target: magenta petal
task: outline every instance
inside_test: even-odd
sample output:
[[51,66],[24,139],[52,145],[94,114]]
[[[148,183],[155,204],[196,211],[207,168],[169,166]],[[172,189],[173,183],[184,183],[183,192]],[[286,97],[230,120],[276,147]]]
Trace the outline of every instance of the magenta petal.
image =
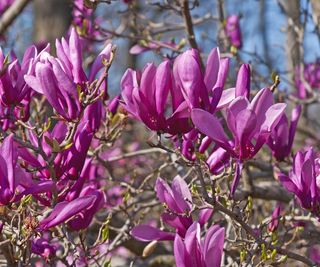
[[181,210],[186,211],[187,211],[191,210],[192,206],[192,198],[191,193],[186,182],[178,175],[173,179],[172,186],[172,192],[177,204]]
[[222,93],[221,97],[216,108],[219,110],[226,107],[227,106],[235,99],[235,88],[228,88],[230,89],[223,90]]
[[248,100],[244,97],[240,96],[241,97],[238,97],[232,101],[227,109],[227,120],[228,128],[230,129],[234,136],[235,136],[236,133],[237,117],[240,112],[248,108],[249,104],[250,104]]
[[89,207],[93,204],[96,199],[96,196],[91,195],[91,196],[80,197],[70,202],[61,202],[56,205],[50,215],[46,218],[41,221],[40,222],[39,227],[41,230],[45,230],[50,228],[67,221],[80,212],[85,209]]
[[224,239],[225,232],[224,228],[217,226],[214,226],[210,227],[205,237],[203,251],[206,266],[215,267],[220,267],[221,265],[221,260],[223,251]]
[[220,65],[220,57],[219,48],[215,48],[213,49],[212,49],[208,57],[205,71],[204,80],[206,87],[209,91],[211,91],[216,83],[218,76]]
[[76,29],[72,27],[70,35],[69,43],[70,61],[72,65],[72,71],[75,83],[81,83],[82,80],[84,75],[82,67],[82,58],[81,45],[78,34],[77,35]]
[[157,196],[161,202],[166,204],[168,207],[170,209],[176,212],[180,213],[184,212],[184,211],[180,209],[176,202],[175,197],[169,185],[164,180],[159,177],[157,179],[155,188],[157,193]]
[[290,151],[292,147],[295,134],[299,119],[301,114],[302,108],[299,104],[297,107],[292,110],[291,118],[291,122],[289,132],[289,134],[288,147]]
[[220,66],[218,75],[216,84],[215,84],[214,88],[219,87],[224,88],[224,85],[228,74],[229,66],[230,59],[228,58],[222,58],[224,59],[220,59]]
[[165,110],[165,106],[167,102],[167,99],[172,82],[171,72],[170,65],[170,61],[165,61],[159,65],[156,72],[155,81],[155,92],[156,106],[157,114],[160,115],[164,114]]
[[139,225],[137,226],[136,226],[132,229],[130,234],[136,239],[141,241],[145,241],[166,240],[174,240],[174,234],[169,232],[167,232],[160,230],[157,228],[147,225]]
[[201,227],[204,226],[204,225],[211,217],[213,213],[213,209],[209,208],[205,208],[207,209],[202,209],[199,213],[199,217],[198,221]]
[[281,117],[285,110],[286,106],[286,104],[282,103],[278,103],[273,105],[265,111],[265,120],[262,124],[261,127],[261,131],[264,131],[271,132],[278,123],[280,121]]
[[297,187],[289,177],[283,174],[279,174],[278,176],[279,180],[284,187],[290,192],[297,194],[299,190]]
[[188,259],[187,258],[187,252],[183,241],[179,235],[176,235],[174,241],[174,255],[175,259],[176,267],[190,267],[190,264],[187,264]]
[[154,78],[156,74],[157,70],[156,66],[152,63],[148,63],[150,64],[147,64],[142,73],[140,84],[140,88],[143,95],[148,103],[144,103],[147,104],[151,107],[154,108],[154,112],[156,110],[155,95],[155,91],[156,89],[154,81]]
[[230,144],[228,143],[229,141],[218,119],[213,116],[215,115],[210,114],[210,113],[200,109],[193,109],[191,113],[191,117],[194,124],[199,130],[199,131],[208,136],[222,147],[229,151],[232,150]]
[[9,136],[5,138],[0,148],[0,154],[3,158],[6,164],[6,169],[5,174],[6,172],[6,177],[1,177],[1,179],[3,179],[7,178],[9,188],[13,193],[15,189],[14,186],[15,182],[14,178],[14,168],[16,163],[17,157],[16,153],[15,153],[13,145],[13,140],[14,136],[15,135],[11,134]]
[[90,81],[92,82],[95,78],[99,71],[104,68],[103,60],[109,60],[110,58],[111,53],[112,49],[113,48],[111,44],[108,44],[99,54],[93,63],[91,67],[89,78]]
[[240,68],[237,78],[235,94],[236,97],[241,96],[243,96],[249,99],[250,93],[250,65],[248,64],[243,64]]

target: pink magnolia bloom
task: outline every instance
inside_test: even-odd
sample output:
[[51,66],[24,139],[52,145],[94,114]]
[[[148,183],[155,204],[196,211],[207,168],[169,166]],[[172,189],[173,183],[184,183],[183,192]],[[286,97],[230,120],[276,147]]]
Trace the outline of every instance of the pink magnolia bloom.
[[39,226],[39,230],[43,231],[60,224],[66,222],[71,219],[75,217],[74,216],[78,215],[91,207],[95,204],[97,196],[93,195],[86,195],[88,196],[83,196],[69,202],[66,201],[58,203],[53,209],[49,216],[46,218],[40,221]]
[[273,155],[278,161],[282,161],[285,157],[289,156],[291,151],[295,134],[296,129],[301,112],[301,106],[298,106],[292,110],[290,128],[289,125],[287,115],[283,114],[278,124],[274,129],[267,143],[271,150]]
[[220,99],[229,68],[229,59],[221,59],[220,57],[219,48],[214,48],[209,54],[204,74],[202,73],[199,55],[195,49],[190,49],[178,56],[174,61],[173,72],[176,85],[181,92],[190,109],[195,108],[203,108],[209,111],[214,111],[217,106]]
[[271,233],[272,232],[276,231],[279,225],[280,214],[281,210],[281,206],[279,205],[277,205],[277,206],[274,210],[272,214],[272,218],[270,223],[268,225],[268,229]]
[[[194,220],[191,215],[192,205],[192,196],[187,184],[180,176],[176,176],[173,180],[171,187],[162,179],[158,177],[156,184],[156,190],[158,198],[162,203],[164,203],[167,209],[161,216],[162,221],[173,228],[180,236],[184,237],[188,228],[192,225]],[[132,228],[131,235],[135,238],[142,241],[165,240],[174,240],[174,233],[163,231],[148,225],[139,225]],[[208,221],[212,214],[213,210],[211,209],[204,209],[199,213],[198,220],[199,225],[203,226]]]
[[297,200],[302,207],[311,211],[315,213],[316,216],[319,216],[319,209],[320,205],[319,200],[319,192],[318,177],[319,173],[318,162],[319,162],[312,148],[309,148],[306,152],[298,151],[294,157],[293,168],[290,170],[289,175],[281,174],[279,175],[279,179],[283,186],[289,191],[295,194]]
[[[312,89],[320,90],[320,59],[317,59],[317,61],[312,63],[309,63],[305,64],[304,69],[304,73],[303,73],[305,81],[309,84]],[[304,99],[309,97],[311,92],[308,92],[307,89],[302,81],[301,82],[300,75],[300,70],[298,67],[296,70],[295,81],[297,92],[296,94],[298,98]]]
[[237,48],[241,48],[242,46],[242,40],[240,24],[239,16],[235,15],[232,15],[228,17],[226,21],[226,28],[225,26],[227,36],[229,37],[231,44]]
[[[83,106],[80,102],[80,92],[88,93],[88,86],[95,78],[103,66],[103,60],[109,59],[112,48],[112,45],[108,45],[97,57],[92,66],[88,79],[82,66],[82,52],[79,37],[75,30],[72,28],[68,43],[64,38],[56,41],[57,58],[54,57],[47,53],[43,53],[35,66],[35,75],[25,75],[24,77],[26,82],[32,89],[41,94],[45,95],[48,101],[58,114],[68,121],[72,121],[78,119],[83,110]],[[101,118],[101,107],[91,103],[90,115],[95,114],[97,119]],[[105,82],[103,82],[97,93],[100,94],[105,86]],[[93,126],[95,130],[99,126]],[[98,79],[103,78],[100,75]],[[87,112],[84,117],[88,116]]]
[[201,231],[199,223],[195,222],[188,229],[184,238],[181,238],[177,233],[174,241],[174,254],[177,267],[189,267],[193,266],[202,267],[220,267],[222,257],[224,241],[225,230],[221,227],[216,225],[211,226],[208,230],[206,234],[202,240],[201,237]]
[[227,151],[231,155],[239,160],[238,161],[236,173],[231,190],[231,196],[233,195],[239,181],[242,166],[241,162],[246,159],[252,158],[267,141],[269,137],[281,118],[286,106],[284,103],[273,104],[273,97],[271,91],[267,88],[260,90],[250,103],[246,97],[239,96],[232,101],[227,109],[227,125],[234,138],[230,140],[226,134],[220,122],[215,116],[204,110],[200,109],[192,109],[192,120],[198,130],[212,139],[218,145]]
[[[122,78],[121,83],[122,97],[124,101],[124,108],[135,117],[142,121],[152,130],[159,132],[164,132],[175,133],[188,131],[190,128],[188,121],[189,114],[185,112],[186,110],[186,104],[183,100],[181,93],[176,90],[172,80],[172,75],[170,67],[170,61],[166,60],[157,67],[152,64],[147,64],[140,77],[139,73],[133,70],[128,69]],[[166,116],[166,109],[167,101],[170,91],[172,98],[172,115],[169,117]]]

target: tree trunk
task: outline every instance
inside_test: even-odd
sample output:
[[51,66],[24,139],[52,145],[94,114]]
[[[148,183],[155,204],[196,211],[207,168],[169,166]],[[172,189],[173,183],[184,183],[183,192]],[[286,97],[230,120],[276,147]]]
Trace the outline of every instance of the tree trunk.
[[66,0],[34,0],[34,19],[33,38],[35,43],[45,43],[49,42],[53,44],[56,38],[59,38],[65,34],[69,27],[71,22],[72,16],[72,7],[70,1]]

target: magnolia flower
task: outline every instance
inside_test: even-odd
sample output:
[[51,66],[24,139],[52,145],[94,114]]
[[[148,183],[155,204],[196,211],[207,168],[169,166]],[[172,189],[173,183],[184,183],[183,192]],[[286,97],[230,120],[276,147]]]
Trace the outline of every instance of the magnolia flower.
[[232,45],[237,48],[241,48],[242,46],[242,39],[240,25],[239,16],[235,15],[232,15],[228,17],[226,21],[226,33],[229,38]]
[[[310,85],[311,89],[315,89],[320,90],[320,59],[317,59],[317,61],[312,63],[309,63],[305,64],[304,69],[303,75],[306,83]],[[304,99],[310,97],[311,93],[307,89],[304,82],[301,79],[300,69],[298,66],[295,71],[295,83],[297,91],[296,96],[302,99]]]
[[[164,61],[157,67],[152,64],[147,64],[140,77],[139,73],[131,69],[128,69],[122,78],[121,83],[122,97],[124,101],[124,108],[135,117],[139,119],[143,122],[152,130],[160,132],[167,132],[171,133],[184,132],[190,129],[188,122],[189,113],[185,112],[187,106],[180,95],[174,88],[175,85],[172,82],[172,76],[170,66],[170,61]],[[166,112],[167,99],[171,90],[173,114],[167,119]]]
[[220,56],[219,49],[215,48],[209,54],[204,74],[202,73],[199,55],[196,49],[190,49],[178,56],[174,62],[173,72],[175,81],[177,88],[181,91],[184,98],[190,108],[199,108],[201,107],[209,111],[214,111],[220,99],[229,68],[229,59],[221,59]]
[[5,57],[1,49],[0,50],[0,67],[1,71],[0,78],[0,94],[1,104],[5,106],[18,105],[27,95],[31,89],[26,83],[24,79],[24,75],[28,75],[34,73],[34,64],[38,61],[41,54],[47,51],[51,47],[47,46],[39,55],[35,46],[30,46],[26,51],[23,58],[21,65],[18,60],[12,52],[11,55],[11,62],[9,62],[9,57]]
[[279,161],[281,161],[290,154],[292,147],[296,129],[301,112],[301,106],[298,106],[292,110],[290,128],[289,126],[288,119],[284,112],[278,124],[274,129],[271,134],[267,143],[271,150],[274,157]]
[[270,223],[268,225],[268,229],[271,233],[272,232],[276,231],[279,225],[279,219],[281,218],[279,218],[281,210],[281,206],[279,205],[277,205],[277,206],[274,210],[272,214],[272,217]]
[[212,139],[218,145],[227,151],[231,155],[238,160],[236,172],[231,191],[231,196],[233,195],[238,184],[242,167],[241,162],[246,159],[252,158],[260,149],[263,145],[267,141],[273,130],[281,118],[286,106],[284,103],[273,104],[273,97],[271,91],[267,88],[260,90],[250,103],[246,97],[240,96],[236,98],[232,101],[227,109],[227,125],[233,136],[232,141],[228,138],[220,122],[215,116],[204,110],[200,109],[192,109],[192,120],[198,130]]
[[31,246],[31,252],[39,255],[46,259],[48,259],[51,257],[55,256],[56,251],[58,247],[56,244],[50,244],[50,243],[47,239],[43,238],[38,238],[34,240],[33,239]]
[[294,158],[293,163],[293,167],[290,171],[288,176],[284,174],[279,174],[279,179],[283,186],[289,191],[295,194],[296,198],[301,206],[306,209],[310,210],[318,214],[319,210],[319,195],[317,185],[316,160],[315,155],[312,148],[309,148],[306,152],[298,151]]
[[211,226],[208,230],[202,241],[201,238],[201,232],[199,223],[195,222],[189,227],[186,233],[184,239],[177,234],[176,234],[174,242],[174,254],[177,267],[189,267],[193,266],[202,267],[220,267],[223,250],[224,241],[224,237],[225,233],[224,228],[216,225]]
[[[180,236],[184,237],[187,230],[194,222],[190,213],[192,209],[192,196],[187,184],[180,176],[176,176],[173,180],[171,188],[162,178],[158,178],[156,184],[156,190],[158,199],[165,205],[166,211],[161,216],[163,222],[175,229]],[[163,231],[148,225],[138,225],[132,229],[131,234],[136,239],[143,241],[166,240],[173,240],[175,235],[172,233]],[[212,214],[212,209],[203,209],[199,214],[198,219],[198,223],[202,226],[208,221]]]
[[96,200],[97,196],[93,195],[90,195],[86,196],[80,197],[70,202],[66,201],[58,203],[53,209],[49,216],[46,218],[40,221],[39,226],[39,230],[43,231],[58,225],[66,222],[87,209],[93,206]]
[[[75,29],[72,28],[68,43],[63,37],[60,41],[56,39],[56,46],[57,58],[54,57],[47,53],[43,53],[35,66],[35,75],[25,75],[24,77],[26,82],[32,89],[41,94],[45,95],[48,101],[60,116],[61,116],[68,121],[72,121],[78,119],[83,110],[82,104],[80,101],[80,93],[87,93],[87,89],[88,83],[92,83],[99,71],[103,66],[103,60],[109,59],[112,48],[109,44],[97,57],[93,64],[88,79],[82,67],[82,52],[79,37]],[[95,115],[95,112],[100,112],[96,106],[90,113]],[[105,82],[103,81],[99,90],[105,86]],[[97,115],[97,119],[101,118],[101,116]],[[97,93],[105,93],[99,91]]]

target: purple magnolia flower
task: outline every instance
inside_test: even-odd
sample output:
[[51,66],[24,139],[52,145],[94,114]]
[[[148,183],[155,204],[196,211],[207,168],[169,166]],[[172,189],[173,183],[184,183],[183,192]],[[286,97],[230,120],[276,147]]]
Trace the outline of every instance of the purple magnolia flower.
[[[156,184],[156,190],[158,199],[165,205],[166,211],[161,216],[162,221],[176,230],[180,236],[184,237],[188,228],[192,225],[193,221],[191,214],[192,208],[192,196],[187,184],[180,176],[176,176],[173,180],[171,188],[162,178],[158,178]],[[142,241],[165,240],[174,240],[174,233],[162,231],[154,227],[147,225],[138,225],[132,229],[131,233],[134,238]],[[198,222],[202,227],[207,222],[212,214],[212,209],[202,209],[198,217]]]
[[[61,116],[68,121],[78,120],[83,110],[82,102],[80,104],[80,97],[79,93],[88,93],[88,83],[90,84],[103,66],[102,60],[109,59],[112,46],[108,45],[99,55],[93,64],[88,79],[82,67],[82,52],[79,37],[74,28],[72,28],[68,43],[63,37],[60,41],[56,39],[56,46],[57,58],[54,57],[47,53],[43,53],[35,66],[35,75],[25,75],[24,77],[26,82],[32,89],[41,94],[45,95],[48,101],[60,116]],[[100,90],[106,86],[103,82],[97,93],[101,94]],[[96,107],[89,113],[94,114],[95,111],[100,112]]]
[[13,143],[13,133],[4,140],[0,148],[0,173],[1,177],[0,184],[0,205],[7,205],[14,198],[15,194],[15,169],[17,158],[17,154],[14,148]]
[[[305,81],[309,84],[312,89],[315,89],[320,90],[320,59],[316,59],[318,60],[315,62],[305,64],[304,69],[304,73],[303,73]],[[302,99],[308,98],[311,94],[311,92],[308,92],[307,89],[302,81],[301,82],[300,75],[300,69],[298,68],[296,69],[295,82],[297,90],[296,96]]]
[[32,253],[34,253],[41,256],[46,259],[48,259],[51,257],[55,256],[56,251],[58,247],[57,246],[57,245],[50,244],[50,243],[47,239],[43,238],[38,238],[32,241],[32,245],[31,247]]
[[[51,206],[50,201],[52,198],[52,193],[53,189],[64,192],[64,194],[60,194],[58,200],[61,201],[65,200],[66,194],[71,190],[75,190],[74,187],[78,188],[78,195],[84,184],[85,177],[81,176],[85,173],[88,163],[85,164],[87,153],[91,143],[93,135],[89,128],[88,123],[81,122],[78,127],[72,142],[71,146],[57,153],[52,163],[55,171],[55,179],[59,179],[59,183],[56,184],[47,179],[53,179],[50,172],[47,167],[45,159],[40,155],[34,155],[29,150],[24,147],[18,147],[19,154],[27,166],[31,166],[40,170],[36,172],[36,176],[40,181],[35,188],[35,182],[31,181],[22,185],[21,194],[32,194],[44,192],[48,192],[45,195],[35,197],[44,205]],[[45,132],[41,141],[41,145],[47,158],[53,157],[54,149],[52,143],[55,143],[59,146],[63,141],[67,133],[67,126],[62,122],[58,122],[55,126],[52,131]],[[36,147],[38,147],[38,140],[32,131],[29,131],[29,141]],[[69,191],[65,189],[69,187]]]
[[232,45],[237,48],[241,48],[242,46],[242,40],[240,24],[239,16],[235,15],[232,15],[228,17],[226,21],[226,28],[225,26],[227,36],[228,36]]
[[40,221],[39,226],[39,230],[43,231],[48,229],[50,228],[66,222],[87,209],[93,206],[96,202],[97,196],[95,195],[89,195],[81,197],[80,197],[70,202],[66,201],[58,203],[53,209],[49,216],[46,218]]
[[272,151],[274,157],[279,161],[281,161],[290,154],[292,147],[295,133],[298,122],[301,112],[301,106],[298,106],[292,110],[290,128],[289,125],[287,115],[283,114],[278,124],[274,129],[271,134],[267,143]]
[[209,111],[214,111],[219,102],[227,75],[229,66],[229,59],[221,59],[218,48],[214,48],[209,54],[204,74],[202,73],[199,55],[196,49],[190,49],[177,57],[174,62],[173,71],[175,82],[177,87],[181,92],[189,107],[190,108],[199,108],[201,107]]
[[[124,101],[124,108],[135,117],[143,122],[152,130],[160,132],[167,132],[172,133],[183,132],[190,129],[188,121],[189,114],[186,110],[187,107],[181,96],[174,89],[174,85],[172,82],[172,76],[170,66],[170,61],[164,61],[157,67],[152,64],[147,64],[142,72],[141,77],[139,73],[131,69],[128,69],[122,78],[121,83],[122,97]],[[166,116],[166,110],[167,98],[171,90],[172,102],[172,115],[168,119]]]
[[102,208],[106,200],[105,201],[105,196],[103,192],[92,187],[88,186],[89,187],[84,188],[80,194],[79,198],[86,196],[96,196],[95,200],[92,205],[88,208],[80,212],[73,218],[68,222],[68,225],[74,230],[78,230],[87,228],[91,222],[96,212]]
[[277,206],[273,212],[272,214],[272,218],[269,224],[268,225],[268,229],[271,233],[272,232],[276,231],[279,225],[279,220],[281,209],[281,205],[277,205]]
[[283,186],[289,191],[295,194],[297,200],[302,207],[309,210],[313,212],[319,217],[319,196],[317,184],[317,180],[316,163],[317,161],[313,149],[309,148],[306,152],[298,151],[294,158],[293,163],[293,167],[290,171],[288,176],[284,174],[279,174],[279,179]]
[[216,225],[211,226],[208,230],[202,241],[201,238],[201,232],[199,223],[195,222],[189,227],[186,233],[185,237],[183,238],[176,234],[174,242],[174,254],[177,267],[189,267],[193,266],[202,267],[220,267],[223,250],[224,241],[224,237],[225,233],[224,228]]
[[200,109],[192,109],[192,120],[198,130],[212,139],[218,145],[227,151],[231,155],[238,160],[235,179],[234,179],[231,191],[231,195],[232,197],[239,181],[242,166],[241,162],[246,159],[252,158],[260,149],[263,145],[267,141],[273,130],[278,123],[285,109],[286,104],[282,103],[273,104],[273,97],[271,91],[267,88],[260,90],[250,103],[246,97],[241,96],[237,97],[232,101],[227,109],[227,125],[233,136],[232,141],[228,138],[220,122],[215,116],[204,110]]

